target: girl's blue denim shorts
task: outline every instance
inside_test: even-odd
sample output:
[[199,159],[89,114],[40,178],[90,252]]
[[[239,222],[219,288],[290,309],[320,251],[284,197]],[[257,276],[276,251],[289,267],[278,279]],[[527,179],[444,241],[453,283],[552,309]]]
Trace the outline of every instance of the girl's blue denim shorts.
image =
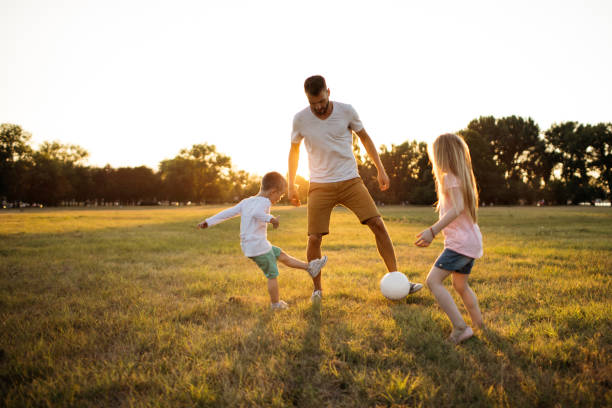
[[440,255],[437,259],[434,264],[438,268],[463,274],[470,274],[472,268],[474,264],[474,259],[458,253],[450,249],[446,248]]

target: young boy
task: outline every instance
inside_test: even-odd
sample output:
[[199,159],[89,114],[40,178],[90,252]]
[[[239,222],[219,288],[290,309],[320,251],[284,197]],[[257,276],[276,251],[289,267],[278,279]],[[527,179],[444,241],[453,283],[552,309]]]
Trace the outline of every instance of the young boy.
[[314,278],[319,275],[322,267],[326,264],[327,256],[306,263],[290,256],[277,247],[271,245],[267,238],[267,224],[271,223],[275,229],[279,227],[279,219],[269,214],[271,205],[277,203],[287,190],[287,183],[284,177],[276,172],[270,172],[263,176],[259,194],[243,200],[235,206],[225,210],[213,216],[198,224],[198,228],[207,228],[239,215],[241,216],[240,235],[241,248],[244,254],[251,259],[261,268],[268,280],[268,290],[271,300],[271,309],[288,309],[288,304],[279,298],[279,289],[277,279],[278,273],[277,260],[289,267],[306,270]]

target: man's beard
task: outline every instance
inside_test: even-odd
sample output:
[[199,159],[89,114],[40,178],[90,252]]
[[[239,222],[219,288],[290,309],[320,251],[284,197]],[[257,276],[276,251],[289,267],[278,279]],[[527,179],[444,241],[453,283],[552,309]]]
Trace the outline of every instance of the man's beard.
[[329,100],[328,100],[326,105],[323,109],[319,110],[316,110],[316,113],[320,115],[324,115],[327,111],[329,107]]

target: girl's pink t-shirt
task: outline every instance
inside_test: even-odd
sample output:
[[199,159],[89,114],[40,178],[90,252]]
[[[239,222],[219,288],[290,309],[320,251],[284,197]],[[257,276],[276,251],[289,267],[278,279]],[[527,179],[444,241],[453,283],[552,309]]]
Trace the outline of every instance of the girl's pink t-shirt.
[[[479,258],[483,256],[482,236],[479,228],[477,224],[473,222],[466,207],[459,216],[443,229],[444,241],[444,247],[466,256],[473,258]],[[450,188],[460,188],[459,180],[452,174],[448,173],[444,175],[444,199],[440,208],[439,216],[442,218],[446,212],[452,209],[452,199],[449,193]]]

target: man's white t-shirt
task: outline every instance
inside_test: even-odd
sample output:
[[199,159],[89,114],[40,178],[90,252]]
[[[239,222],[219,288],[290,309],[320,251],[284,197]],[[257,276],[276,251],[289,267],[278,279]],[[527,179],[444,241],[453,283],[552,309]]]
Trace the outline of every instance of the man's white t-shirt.
[[207,224],[210,227],[238,215],[241,215],[240,232],[240,242],[242,250],[245,256],[252,257],[264,254],[268,252],[272,249],[272,245],[267,239],[267,225],[273,217],[270,214],[271,201],[266,197],[258,196],[253,196],[243,200],[236,205],[206,219]]
[[316,117],[308,106],[294,116],[291,143],[298,144],[303,138],[308,153],[310,177],[310,182],[324,183],[337,182],[359,177],[356,160],[352,148],[352,131],[358,132],[364,128],[356,111],[351,105],[333,101],[333,110],[330,116],[323,120]]

